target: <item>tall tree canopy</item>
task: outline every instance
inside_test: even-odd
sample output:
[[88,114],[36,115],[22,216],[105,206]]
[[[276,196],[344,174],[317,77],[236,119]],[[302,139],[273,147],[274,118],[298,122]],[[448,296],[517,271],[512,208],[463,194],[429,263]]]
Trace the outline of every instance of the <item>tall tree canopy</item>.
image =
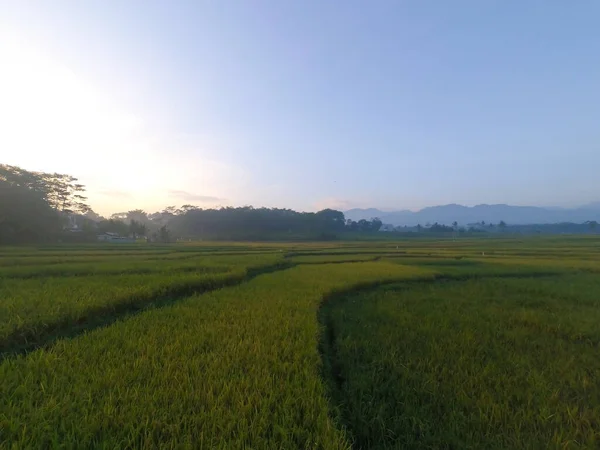
[[52,208],[60,212],[67,213],[77,213],[84,214],[92,210],[86,203],[87,198],[83,194],[86,188],[81,184],[77,183],[78,179],[70,175],[54,173],[36,172],[28,171],[19,167],[10,165],[0,164],[0,181],[3,181],[13,187],[26,188],[34,192],[39,196]]
[[82,214],[91,211],[82,194],[85,190],[84,186],[77,183],[77,179],[71,176],[60,174],[28,171],[16,166],[0,164],[0,243],[40,242],[55,238],[69,214],[78,213]]

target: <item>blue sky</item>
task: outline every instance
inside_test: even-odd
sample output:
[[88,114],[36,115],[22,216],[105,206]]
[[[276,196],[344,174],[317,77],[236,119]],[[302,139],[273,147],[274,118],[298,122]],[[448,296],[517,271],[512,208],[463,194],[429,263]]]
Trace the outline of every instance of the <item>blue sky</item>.
[[0,63],[9,68],[0,79],[0,97],[12,99],[0,103],[0,129],[0,161],[38,170],[72,172],[88,185],[91,205],[103,213],[139,207],[152,211],[171,204],[278,206],[304,210],[374,206],[386,209],[419,208],[443,203],[575,206],[600,199],[597,176],[600,165],[600,3],[593,1],[372,1],[85,1],[0,2]]

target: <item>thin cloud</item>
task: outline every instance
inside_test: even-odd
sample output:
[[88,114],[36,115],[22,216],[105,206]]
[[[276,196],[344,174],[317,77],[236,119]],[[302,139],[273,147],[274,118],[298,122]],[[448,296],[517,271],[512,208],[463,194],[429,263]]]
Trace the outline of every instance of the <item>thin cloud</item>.
[[223,199],[218,197],[202,195],[196,194],[181,190],[169,190],[169,196],[180,199],[185,201],[192,202],[212,203],[222,201]]

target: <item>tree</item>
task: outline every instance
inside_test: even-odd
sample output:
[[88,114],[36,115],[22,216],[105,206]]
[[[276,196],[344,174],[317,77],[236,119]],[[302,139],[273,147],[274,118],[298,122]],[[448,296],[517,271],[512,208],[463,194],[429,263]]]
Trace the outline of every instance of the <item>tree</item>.
[[36,193],[45,200],[47,195],[47,187],[43,177],[44,174],[37,172],[31,172],[16,166],[0,164],[0,181],[4,182],[9,186],[25,188],[30,190]]
[[498,226],[503,233],[506,229],[507,225],[503,220],[501,220],[498,225]]
[[358,231],[358,224],[357,222],[350,219],[347,219],[346,224],[346,229],[350,231]]
[[106,219],[104,219],[104,218],[95,212],[91,209],[86,213],[85,212],[85,217],[95,222],[99,222]]
[[0,180],[0,244],[40,242],[55,240],[61,231],[61,219],[59,213],[48,204],[40,192],[21,184]]
[[147,226],[144,224],[135,220],[131,220],[130,224],[129,225],[129,231],[135,240],[136,239],[140,236],[145,236],[147,232]]
[[92,209],[86,203],[87,198],[82,195],[85,191],[85,186],[81,184],[77,183],[78,179],[69,175],[55,173],[53,174],[46,174],[42,173],[41,175],[46,185],[47,191],[47,199],[50,205],[55,209],[61,212],[69,214],[75,213],[84,214]]
[[330,231],[342,230],[345,226],[345,219],[344,215],[341,211],[337,211],[332,209],[325,209],[316,213],[316,216],[321,223],[323,227]]
[[170,232],[166,226],[166,224],[159,229],[158,236],[159,242],[166,243],[170,242],[171,238],[171,236]]
[[70,175],[54,173],[36,172],[28,171],[19,167],[2,164],[0,164],[0,179],[10,185],[29,189],[39,195],[49,206],[57,211],[68,214],[73,213],[86,214],[91,208],[85,203],[86,197],[82,195],[85,191],[85,186],[81,184],[77,183],[78,179]]
[[191,211],[197,210],[200,209],[200,208],[194,205],[189,204],[185,204],[187,205],[184,205],[178,210],[180,214],[185,214]]
[[358,221],[358,229],[363,232],[370,231],[370,222],[365,219],[362,219]]
[[44,173],[28,171],[16,166],[0,164],[0,180],[2,192],[0,219],[2,226],[3,241],[26,242],[35,242],[54,239],[58,238],[61,230],[60,223],[66,221],[68,215],[75,213],[83,214],[89,212],[90,208],[85,202],[85,197],[80,194],[86,190],[83,185],[76,183],[77,179],[69,175]]
[[136,210],[131,210],[126,213],[126,219],[130,221],[134,221],[134,220],[139,223],[144,224],[148,222],[149,221],[148,216],[148,214],[144,211],[140,209],[134,209]]
[[459,222],[455,221],[452,224],[452,226],[454,229],[455,230],[459,229],[458,228],[458,223]]
[[110,220],[105,220],[98,223],[97,229],[99,233],[107,233],[105,232],[115,233],[121,236],[126,236],[129,232],[129,226],[125,222],[118,220],[112,219],[108,219]]
[[383,224],[381,220],[379,218],[375,217],[376,218],[372,218],[371,221],[370,231],[372,231],[376,232],[380,230]]
[[452,227],[440,224],[436,222],[428,229],[428,231],[433,232],[451,232],[455,230]]
[[148,225],[155,230],[156,230],[162,226],[169,224],[170,222],[178,216],[182,216],[188,213],[196,210],[196,208],[186,208],[186,206],[192,206],[190,205],[184,205],[181,210],[174,206],[169,206],[161,211],[150,214],[147,215]]

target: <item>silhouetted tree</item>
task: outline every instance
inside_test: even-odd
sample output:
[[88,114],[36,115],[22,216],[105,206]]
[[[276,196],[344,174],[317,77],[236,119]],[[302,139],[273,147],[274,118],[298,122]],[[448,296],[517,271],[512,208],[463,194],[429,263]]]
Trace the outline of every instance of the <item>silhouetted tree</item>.
[[440,224],[436,222],[430,227],[429,227],[428,231],[433,232],[451,232],[455,230],[452,227]]
[[325,209],[316,213],[316,217],[317,217],[319,221],[322,221],[322,226],[329,231],[339,231],[344,229],[345,225],[345,218],[342,212],[331,209]]
[[381,220],[378,218],[372,218],[371,220],[370,231],[376,232],[380,230],[383,224]]
[[131,228],[124,222],[120,220],[110,219],[108,220],[104,220],[98,223],[97,228],[97,232],[101,234],[106,232],[115,233],[121,236],[127,236]]
[[62,221],[59,213],[48,204],[41,193],[30,188],[0,179],[0,244],[41,242],[57,239],[62,227]]
[[165,243],[167,243],[171,241],[171,234],[167,227],[166,226],[162,226],[159,230],[158,234],[158,238],[160,242]]
[[53,239],[57,239],[61,228],[61,224],[67,225],[70,215],[92,212],[85,202],[86,198],[82,194],[85,190],[84,186],[78,183],[76,178],[69,175],[28,171],[16,166],[0,164],[0,177],[2,201],[0,203],[0,222],[2,229],[2,241],[30,242]]
[[130,224],[129,225],[129,231],[133,238],[136,239],[141,236],[145,236],[147,231],[147,226],[143,223],[139,222],[136,220],[131,220]]
[[81,184],[77,183],[77,178],[69,175],[54,173],[34,172],[26,170],[16,166],[0,164],[0,180],[11,186],[25,188],[36,193],[36,195],[45,201],[50,207],[59,212],[68,214],[73,213],[86,214],[91,208],[85,203],[86,198],[81,194],[85,191],[85,187]]

